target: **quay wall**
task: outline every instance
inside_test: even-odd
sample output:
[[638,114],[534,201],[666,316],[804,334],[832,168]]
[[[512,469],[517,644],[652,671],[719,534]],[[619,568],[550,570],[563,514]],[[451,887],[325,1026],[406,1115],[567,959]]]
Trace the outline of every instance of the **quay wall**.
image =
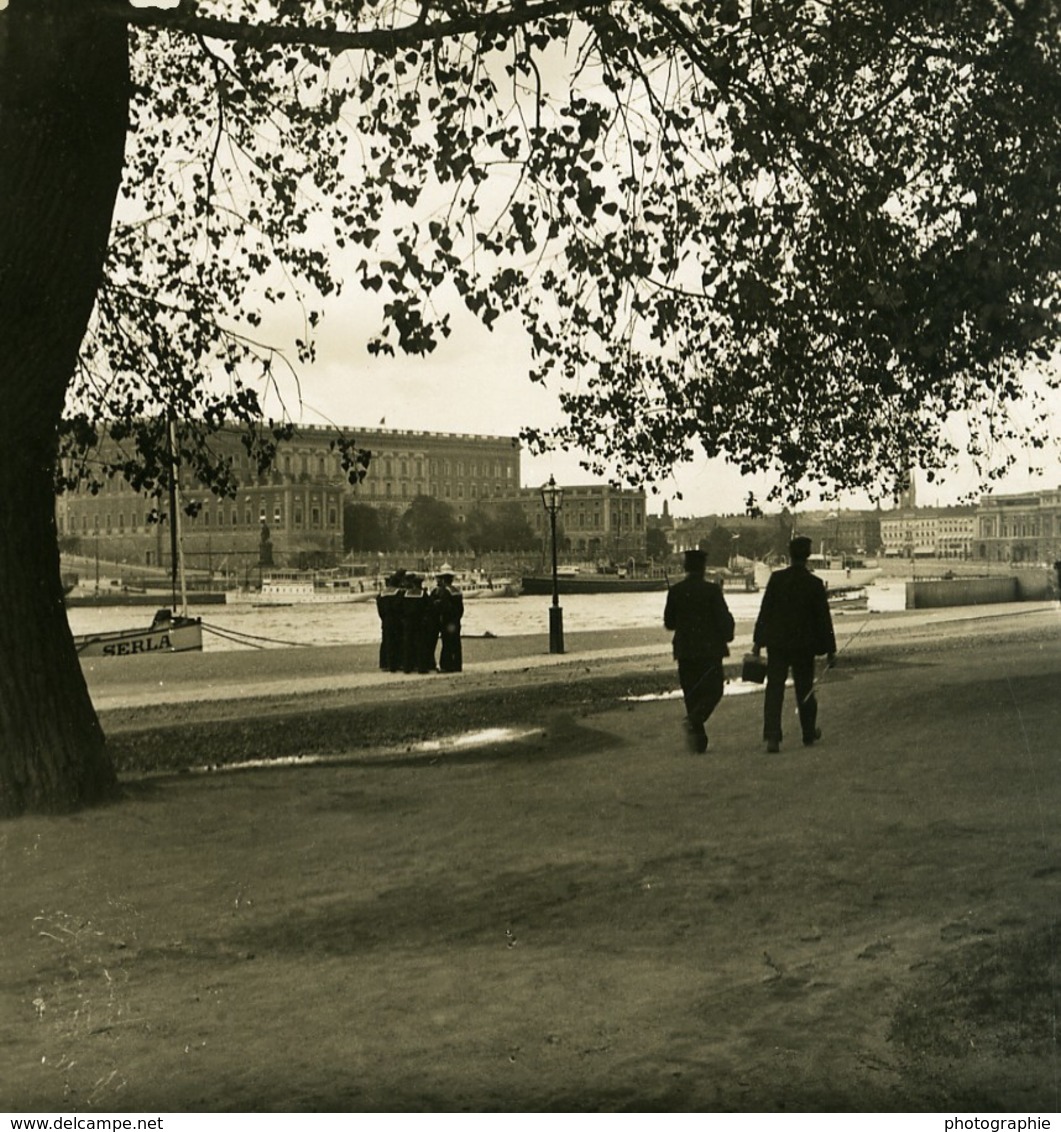
[[905,606],[908,610],[970,605],[1049,600],[1057,595],[1057,584],[1050,569],[1044,569],[1028,570],[1004,577],[974,577],[907,581]]

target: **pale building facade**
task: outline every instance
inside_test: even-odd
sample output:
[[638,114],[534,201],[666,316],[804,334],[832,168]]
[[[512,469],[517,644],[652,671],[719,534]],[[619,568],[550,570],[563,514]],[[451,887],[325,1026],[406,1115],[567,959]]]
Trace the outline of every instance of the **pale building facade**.
[[971,506],[901,508],[894,511],[881,513],[880,522],[881,541],[885,557],[928,558],[963,560],[973,557],[973,544],[977,523],[976,507]]
[[[646,496],[644,491],[613,488],[608,485],[561,485],[563,489],[562,505],[557,517],[558,552],[565,556],[587,561],[604,561],[622,564],[631,559],[643,561],[646,551]],[[524,488],[518,496],[528,523],[545,545],[551,536],[549,515],[543,504],[540,488]]]
[[989,562],[1051,564],[1061,559],[1061,488],[1038,492],[982,496],[977,512],[974,557]]
[[[298,567],[338,558],[343,552],[343,503],[349,499],[404,511],[417,495],[427,495],[449,503],[460,521],[480,501],[518,498],[520,477],[520,446],[518,438],[348,427],[341,431],[372,456],[363,481],[351,486],[333,444],[340,430],[328,427],[300,427],[292,439],[279,443],[273,468],[262,476],[244,451],[238,430],[224,430],[211,441],[215,450],[231,458],[239,488],[234,499],[218,499],[184,468],[180,475],[180,499],[199,506],[196,516],[182,516],[182,547],[187,567],[238,574],[265,561],[272,565]],[[136,566],[169,566],[171,559],[168,524],[150,521],[152,511],[168,512],[168,499],[155,500],[134,491],[122,478],[107,481],[97,495],[85,490],[62,493],[55,504],[58,534],[70,551]]]

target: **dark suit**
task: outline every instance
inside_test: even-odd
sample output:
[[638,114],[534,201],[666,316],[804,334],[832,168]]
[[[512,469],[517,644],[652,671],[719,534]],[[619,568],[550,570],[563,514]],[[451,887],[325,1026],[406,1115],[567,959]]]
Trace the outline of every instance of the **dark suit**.
[[435,670],[435,649],[438,638],[438,630],[434,607],[429,595],[421,589],[415,590],[406,590],[401,600],[402,642],[403,671],[407,673],[428,673]]
[[785,683],[790,669],[792,673],[802,734],[805,740],[813,741],[816,731],[817,703],[813,690],[815,656],[836,654],[836,642],[824,584],[801,563],[773,573],[767,585],[754,630],[753,643],[758,648],[767,647],[767,682],[764,703],[764,739],[779,742],[783,738],[781,722]]
[[392,672],[398,672],[402,666],[402,626],[401,622],[403,591],[395,587],[389,587],[378,594],[376,600],[377,610],[381,624],[381,640],[379,662],[380,668]]
[[704,725],[723,696],[724,678],[722,659],[729,654],[728,642],[733,640],[735,625],[720,587],[699,575],[692,574],[669,588],[664,613],[664,626],[673,632],[673,654],[678,663],[678,672],[690,728],[698,735],[704,736]]
[[464,610],[463,596],[460,590],[451,585],[440,584],[432,593],[441,640],[439,668],[443,672],[460,672],[462,668],[461,622]]

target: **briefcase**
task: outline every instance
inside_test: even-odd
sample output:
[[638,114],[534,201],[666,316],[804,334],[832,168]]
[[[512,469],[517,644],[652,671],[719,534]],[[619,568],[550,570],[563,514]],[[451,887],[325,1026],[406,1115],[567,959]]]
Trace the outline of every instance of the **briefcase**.
[[754,653],[746,653],[743,658],[741,677],[742,681],[761,684],[765,681],[767,669],[766,659]]

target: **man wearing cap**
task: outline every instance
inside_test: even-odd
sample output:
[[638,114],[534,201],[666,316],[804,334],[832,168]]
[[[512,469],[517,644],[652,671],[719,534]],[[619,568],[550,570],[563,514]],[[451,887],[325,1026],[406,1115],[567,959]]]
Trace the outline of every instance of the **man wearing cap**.
[[443,564],[436,576],[437,583],[432,595],[441,642],[438,666],[441,672],[460,672],[462,668],[461,622],[464,610],[463,595],[454,584],[454,574],[451,566]]
[[[402,670],[406,673],[428,673],[434,670],[434,640],[432,636],[433,608],[428,593],[424,590],[422,576],[408,572],[403,579],[402,616],[403,641],[402,646]],[[430,637],[431,643],[429,650],[428,643]]]
[[402,610],[404,569],[399,569],[385,579],[384,586],[376,598],[377,610],[381,625],[381,641],[379,659],[379,665],[382,670],[397,672],[402,668]]
[[822,736],[817,724],[817,703],[814,691],[815,656],[827,655],[829,668],[835,663],[836,641],[824,583],[806,567],[812,548],[811,539],[801,536],[793,539],[789,547],[791,566],[772,574],[765,590],[753,635],[753,649],[757,656],[765,645],[767,652],[767,674],[764,704],[764,737],[769,753],[778,753],[782,737],[782,712],[785,684],[790,669],[793,677],[798,712],[804,745],[811,745]]
[[733,639],[735,626],[720,586],[705,578],[706,554],[699,550],[688,550],[684,556],[685,578],[669,588],[664,613],[664,626],[673,632],[673,654],[678,664],[678,673],[686,710],[685,731],[690,750],[702,754],[709,747],[705,724],[722,697],[724,684],[723,658],[729,654],[728,643]]

